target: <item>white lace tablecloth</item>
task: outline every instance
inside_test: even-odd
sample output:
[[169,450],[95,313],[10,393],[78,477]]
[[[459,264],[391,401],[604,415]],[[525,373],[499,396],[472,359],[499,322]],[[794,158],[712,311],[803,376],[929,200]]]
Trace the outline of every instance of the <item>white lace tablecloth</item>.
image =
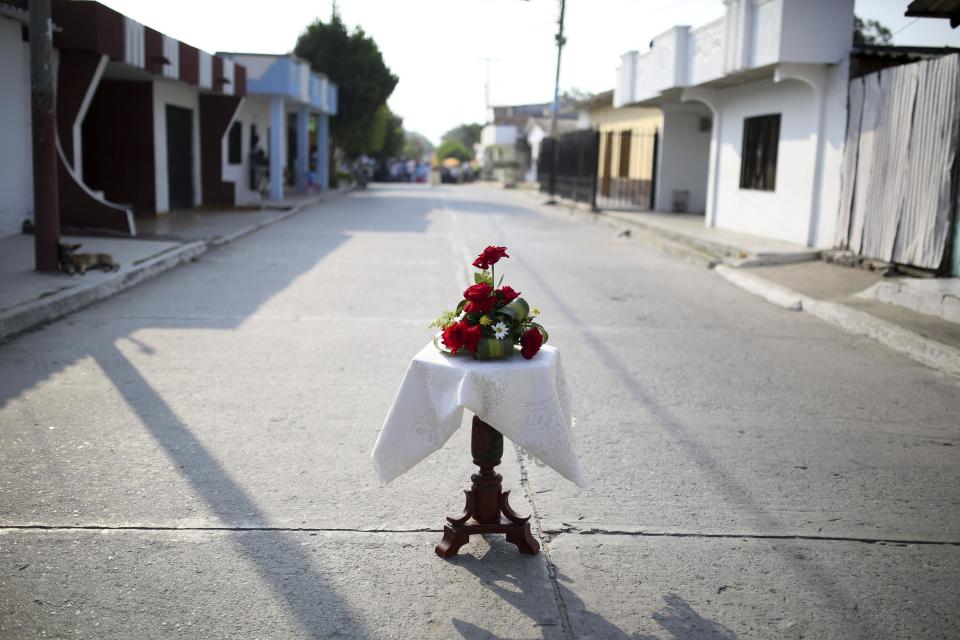
[[441,353],[429,343],[412,360],[374,446],[371,456],[380,480],[388,482],[409,470],[443,445],[461,425],[464,409],[468,409],[496,429],[531,456],[549,466],[581,488],[586,487],[586,479],[574,447],[569,392],[558,349],[545,345],[534,358],[527,360],[517,354],[507,360],[477,361],[468,357],[452,357]]

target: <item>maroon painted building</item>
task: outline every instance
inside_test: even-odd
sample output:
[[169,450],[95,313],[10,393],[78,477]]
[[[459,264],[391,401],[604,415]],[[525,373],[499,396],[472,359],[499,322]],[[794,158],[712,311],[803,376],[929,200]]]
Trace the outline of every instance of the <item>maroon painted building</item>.
[[53,0],[53,19],[58,28],[53,43],[59,54],[57,113],[61,223],[65,228],[94,228],[135,235],[135,217],[202,205],[233,206],[233,185],[225,182],[222,169],[224,138],[246,92],[246,69],[230,60],[204,52],[145,26],[97,2],[81,0]]

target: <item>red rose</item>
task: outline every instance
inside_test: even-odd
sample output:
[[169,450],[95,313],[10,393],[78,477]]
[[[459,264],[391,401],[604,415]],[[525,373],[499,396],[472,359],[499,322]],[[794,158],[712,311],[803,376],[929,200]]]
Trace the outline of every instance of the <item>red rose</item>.
[[535,326],[525,332],[521,337],[521,355],[526,359],[532,359],[540,349],[543,342],[543,337],[541,332]]
[[488,246],[483,251],[476,259],[472,265],[482,270],[486,270],[492,265],[496,263],[502,258],[506,257],[509,258],[506,247],[498,246]]
[[497,299],[493,297],[489,297],[477,302],[469,302],[464,306],[464,310],[469,314],[485,313],[492,310],[497,305]]
[[471,302],[479,302],[489,297],[493,290],[492,285],[485,283],[480,283],[471,286],[464,291],[463,296],[465,299]]
[[464,346],[464,335],[462,323],[458,322],[443,329],[442,336],[442,341],[450,350],[452,355],[456,355],[457,351]]
[[497,293],[501,295],[505,304],[508,304],[519,296],[521,292],[517,292],[509,286],[505,286],[497,290]]
[[483,334],[483,330],[482,326],[478,324],[474,325],[469,325],[465,320],[460,322],[463,327],[463,344],[466,349],[472,353],[476,353],[479,341]]

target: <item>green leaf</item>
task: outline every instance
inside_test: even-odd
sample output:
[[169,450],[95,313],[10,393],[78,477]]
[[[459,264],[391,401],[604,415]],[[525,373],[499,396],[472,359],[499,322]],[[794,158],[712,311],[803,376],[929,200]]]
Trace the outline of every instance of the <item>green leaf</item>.
[[492,278],[487,271],[481,271],[483,272],[474,273],[474,278],[475,284],[480,284],[484,283],[488,284],[492,286],[493,282]]
[[456,315],[459,316],[468,301],[466,300],[461,300],[461,301],[457,306],[455,312]]

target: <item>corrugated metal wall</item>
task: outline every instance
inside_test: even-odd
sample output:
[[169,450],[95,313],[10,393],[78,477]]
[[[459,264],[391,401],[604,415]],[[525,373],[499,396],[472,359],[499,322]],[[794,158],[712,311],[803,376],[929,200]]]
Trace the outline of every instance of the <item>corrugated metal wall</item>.
[[842,169],[841,200],[837,230],[837,245],[866,257],[933,269],[940,267],[946,246],[956,185],[954,170],[960,126],[960,55],[955,55],[894,67],[853,80],[850,84],[848,125]]

